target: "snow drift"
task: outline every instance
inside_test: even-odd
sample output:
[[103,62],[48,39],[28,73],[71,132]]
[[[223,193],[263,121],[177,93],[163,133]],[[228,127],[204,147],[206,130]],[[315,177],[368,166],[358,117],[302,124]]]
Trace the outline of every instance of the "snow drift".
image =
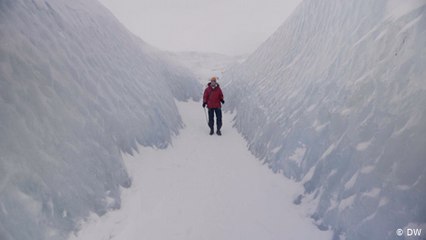
[[416,0],[406,1],[381,0],[375,1],[345,1],[333,0],[325,1],[307,0],[302,2],[290,18],[242,64],[226,72],[223,82],[229,82],[229,86],[224,89],[229,109],[236,110],[235,125],[248,141],[250,150],[269,164],[274,171],[281,171],[287,176],[303,183],[306,190],[294,202],[300,204],[313,204],[312,216],[320,227],[334,229],[336,239],[395,239],[395,229],[425,224],[426,218],[426,158],[426,31],[425,2]]
[[68,233],[76,228],[76,222],[92,213],[103,214],[107,209],[120,207],[120,186],[126,187],[132,184],[122,162],[120,151],[132,152],[138,143],[163,147],[169,143],[172,135],[176,134],[182,123],[173,99],[183,100],[191,98],[197,99],[201,88],[195,77],[186,70],[177,66],[163,54],[129,33],[105,8],[95,1],[81,0],[71,1],[59,0],[2,0],[0,4],[0,202],[0,239],[65,239]]

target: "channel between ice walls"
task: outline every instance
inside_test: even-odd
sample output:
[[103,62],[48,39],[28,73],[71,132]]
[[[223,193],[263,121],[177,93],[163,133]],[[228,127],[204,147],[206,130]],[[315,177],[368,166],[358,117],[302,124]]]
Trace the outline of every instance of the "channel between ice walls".
[[247,140],[250,150],[269,165],[272,169],[304,184],[304,191],[294,203],[310,206],[313,218],[321,229],[333,229],[336,239],[398,239],[395,230],[406,227],[425,226],[426,220],[426,100],[426,2],[414,0],[406,1],[388,0],[366,1],[351,0],[347,1],[333,0],[322,1],[304,0],[288,20],[243,63],[226,72],[222,82],[226,82],[227,104],[230,110],[236,110],[235,125]]
[[128,32],[102,5],[92,0],[31,0],[2,0],[0,6],[0,240],[66,239],[69,232],[75,230],[78,222],[92,212],[102,215],[110,208],[120,208],[120,187],[129,187],[131,182],[122,161],[121,152],[133,152],[139,144],[165,147],[183,124],[173,100],[197,99],[202,88],[191,73],[176,65],[163,54]]

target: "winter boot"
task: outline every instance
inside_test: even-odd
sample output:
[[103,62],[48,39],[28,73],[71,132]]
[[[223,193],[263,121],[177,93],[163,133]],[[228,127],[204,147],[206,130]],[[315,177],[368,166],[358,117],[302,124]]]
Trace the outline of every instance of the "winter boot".
[[210,133],[208,134],[213,135],[214,133],[214,129],[212,127],[210,130]]
[[216,134],[220,136],[222,135],[220,130],[217,130]]

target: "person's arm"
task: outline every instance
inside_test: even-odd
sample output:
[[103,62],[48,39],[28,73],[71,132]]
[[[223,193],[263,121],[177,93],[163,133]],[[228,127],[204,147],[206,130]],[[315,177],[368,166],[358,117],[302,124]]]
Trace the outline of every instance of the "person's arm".
[[223,93],[221,89],[219,89],[220,91],[220,101],[223,105],[225,103]]
[[208,88],[206,88],[203,95],[203,105],[202,103],[203,108],[207,105],[208,97],[209,93],[208,95]]

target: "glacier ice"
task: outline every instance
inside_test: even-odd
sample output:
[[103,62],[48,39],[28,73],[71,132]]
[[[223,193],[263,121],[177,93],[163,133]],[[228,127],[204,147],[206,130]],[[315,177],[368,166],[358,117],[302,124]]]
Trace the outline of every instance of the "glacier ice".
[[304,0],[286,22],[243,63],[225,72],[224,81],[231,83],[226,88],[228,110],[236,110],[235,125],[247,140],[250,150],[275,170],[304,184],[305,192],[294,202],[314,205],[312,216],[320,227],[334,230],[336,239],[396,239],[395,230],[411,223],[422,224],[426,223],[426,147],[426,15],[426,2],[417,0],[403,1],[386,0],[368,1],[346,1],[330,0],[326,1]]
[[174,100],[198,99],[202,88],[192,73],[176,64],[165,54],[146,44],[129,32],[97,1],[89,0],[68,1],[64,0],[1,0],[0,5],[0,240],[20,239],[65,239],[68,233],[74,230],[77,223],[91,212],[101,215],[109,209],[120,207],[120,187],[127,187],[132,183],[122,162],[121,152],[131,152],[137,149],[137,144],[150,145],[160,147],[166,146],[182,125]]

